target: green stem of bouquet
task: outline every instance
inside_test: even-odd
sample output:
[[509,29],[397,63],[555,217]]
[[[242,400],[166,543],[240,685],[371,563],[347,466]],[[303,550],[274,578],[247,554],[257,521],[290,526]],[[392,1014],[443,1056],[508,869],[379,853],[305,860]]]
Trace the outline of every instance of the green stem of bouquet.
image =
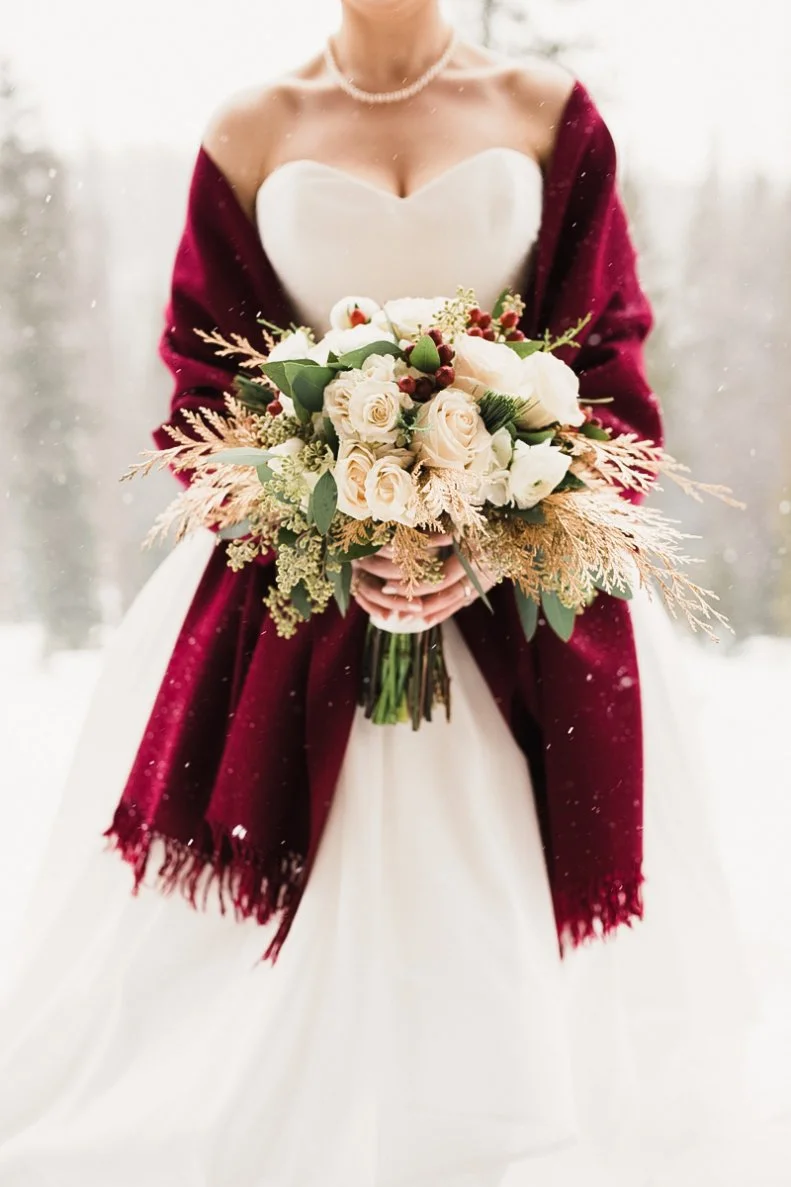
[[362,679],[359,702],[364,707],[366,716],[376,724],[385,725],[410,722],[415,731],[424,720],[432,721],[432,711],[436,705],[445,705],[446,719],[450,719],[450,681],[444,658],[442,630],[438,627],[412,634],[399,634],[383,631],[369,623],[366,634]]

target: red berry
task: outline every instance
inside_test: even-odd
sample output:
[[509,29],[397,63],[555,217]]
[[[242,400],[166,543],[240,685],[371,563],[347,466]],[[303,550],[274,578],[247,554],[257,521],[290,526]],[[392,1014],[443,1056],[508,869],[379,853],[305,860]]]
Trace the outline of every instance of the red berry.
[[487,312],[482,312],[478,318],[477,323],[482,330],[486,330],[491,324],[492,318],[491,314]]
[[474,325],[467,330],[467,334],[470,336],[483,337],[483,331],[477,326]]
[[407,375],[398,380],[398,386],[400,391],[410,396],[414,394],[416,383],[415,377]]
[[403,348],[405,356],[407,360],[409,359],[413,350],[414,350],[415,344],[410,342]]
[[428,335],[437,346],[441,345],[443,341],[442,331],[437,328],[432,328],[427,331]]
[[455,376],[455,372],[453,367],[444,365],[446,366],[440,366],[434,374],[435,381],[438,386],[443,388],[449,386],[454,382]]
[[514,330],[506,335],[506,341],[522,341],[525,339],[525,335],[522,331],[518,330]]
[[433,379],[427,376],[422,376],[416,380],[415,386],[414,397],[417,401],[428,400],[434,394],[435,386]]
[[482,335],[485,340],[490,341],[495,341],[496,337],[495,330],[491,326],[483,330]]
[[277,399],[273,399],[267,406],[267,413],[273,417],[280,414],[283,410],[282,405]]
[[352,327],[367,323],[368,319],[361,309],[355,306],[349,314],[349,320]]
[[438,346],[438,352],[441,364],[446,365],[450,364],[454,356],[454,351],[450,344],[443,343]]
[[518,324],[519,316],[515,310],[508,310],[501,314],[500,321],[501,327],[504,329],[512,329]]
[[476,324],[481,316],[482,310],[478,307],[472,307],[468,312],[467,316],[470,323]]

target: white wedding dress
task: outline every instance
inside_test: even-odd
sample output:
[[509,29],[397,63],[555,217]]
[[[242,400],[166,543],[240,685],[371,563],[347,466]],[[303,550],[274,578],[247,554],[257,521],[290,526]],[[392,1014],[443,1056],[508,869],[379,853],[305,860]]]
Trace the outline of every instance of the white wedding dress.
[[[176,546],[144,588],[111,643],[27,914],[10,989],[0,1007],[0,1186],[5,1187],[499,1187],[660,1183],[664,1155],[726,1113],[747,1002],[726,896],[706,826],[705,796],[695,754],[694,706],[682,702],[684,671],[669,621],[658,605],[639,595],[633,605],[644,698],[647,773],[645,922],[609,941],[584,947],[560,960],[528,769],[454,623],[445,627],[454,718],[421,727],[379,727],[356,717],[320,855],[278,964],[259,963],[269,931],[210,909],[204,914],[147,886],[133,899],[131,870],[102,841],[188,605],[215,542],[206,532]],[[523,274],[541,220],[542,176],[534,161],[509,148],[493,148],[460,163],[404,200],[332,167],[304,160],[275,169],[259,191],[257,213],[265,248],[305,321],[323,331],[330,306],[342,294],[431,296],[472,285],[483,307]]]

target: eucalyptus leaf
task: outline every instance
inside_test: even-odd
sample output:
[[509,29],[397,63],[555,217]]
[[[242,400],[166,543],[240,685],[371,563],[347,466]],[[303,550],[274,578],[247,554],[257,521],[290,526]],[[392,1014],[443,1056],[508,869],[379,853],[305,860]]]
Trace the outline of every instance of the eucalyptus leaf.
[[241,447],[222,450],[210,455],[210,461],[243,466],[251,466],[256,467],[266,463],[271,456],[270,451],[251,447]]
[[630,587],[626,586],[609,585],[596,580],[595,585],[597,589],[614,597],[624,600],[632,600],[633,593]]
[[288,360],[272,360],[261,365],[261,371],[276,384],[280,391],[292,398],[293,398],[290,376],[288,370]]
[[587,489],[587,484],[576,475],[569,471],[564,477],[553,489],[553,493],[566,491]]
[[437,347],[432,338],[427,335],[422,335],[417,341],[410,355],[409,362],[411,366],[427,373],[433,373],[439,368],[441,362]]
[[247,406],[258,411],[264,411],[274,397],[270,388],[254,381],[248,377],[240,374],[234,377],[233,385],[238,399]]
[[290,590],[290,599],[294,607],[303,619],[307,620],[312,616],[312,606],[304,583],[300,582]]
[[503,311],[505,300],[511,291],[509,288],[505,288],[499,295],[491,311],[492,319],[494,320],[498,319]]
[[384,339],[366,344],[352,351],[345,353],[339,357],[335,369],[346,369],[359,368],[371,354],[386,355],[392,355],[403,358],[404,353],[397,343]]
[[366,541],[353,544],[343,552],[337,551],[333,554],[336,559],[344,562],[364,558],[376,554],[383,545]]
[[514,584],[514,590],[517,607],[524,634],[527,641],[531,641],[537,629],[539,608],[538,601],[526,595],[518,584]]
[[285,527],[280,527],[278,534],[278,546],[294,546],[299,539],[299,533]]
[[309,514],[312,520],[321,534],[325,535],[329,529],[337,508],[337,485],[334,477],[330,471],[326,471],[318,480],[311,495]]
[[300,369],[294,376],[291,382],[294,399],[299,401],[301,405],[311,413],[322,412],[324,397],[324,389],[329,381],[335,377],[335,370],[330,367],[308,366]]
[[322,423],[322,428],[326,441],[332,452],[333,456],[337,458],[339,450],[339,440],[337,432],[334,425],[329,417],[325,416]]
[[274,477],[274,473],[270,468],[268,464],[264,463],[256,467],[257,476],[262,485],[266,485]]
[[568,641],[573,633],[576,617],[575,610],[564,605],[555,593],[547,591],[542,591],[541,600],[542,609],[549,625],[556,634],[564,641]]
[[533,507],[521,509],[517,508],[509,509],[509,515],[522,520],[528,523],[540,525],[545,523],[545,514],[539,503]]
[[556,428],[546,428],[546,429],[534,431],[527,431],[521,430],[517,431],[517,439],[522,441],[530,445],[538,445],[555,437],[556,433]]
[[346,615],[350,603],[352,572],[352,567],[350,563],[344,563],[339,571],[333,571],[329,574],[333,589],[334,597],[342,616]]
[[597,440],[610,440],[610,434],[602,428],[587,421],[579,427],[579,432],[586,437]]
[[545,344],[543,340],[523,339],[525,340],[506,341],[505,345],[511,348],[519,357],[524,358],[538,351],[544,350]]
[[233,540],[241,538],[247,535],[251,532],[251,526],[249,520],[245,519],[236,524],[229,525],[218,530],[217,534],[220,539],[225,540]]
[[490,612],[494,612],[491,603],[481,585],[478,577],[471,565],[468,559],[461,550],[457,542],[454,540],[453,546],[455,553],[461,564],[466,574],[479,596]]

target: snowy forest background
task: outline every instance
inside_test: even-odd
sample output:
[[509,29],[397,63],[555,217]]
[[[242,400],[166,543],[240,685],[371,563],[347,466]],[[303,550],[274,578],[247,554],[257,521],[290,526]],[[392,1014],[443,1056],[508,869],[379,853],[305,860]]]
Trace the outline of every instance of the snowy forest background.
[[[149,430],[164,417],[171,383],[155,353],[175,248],[182,223],[194,146],[93,147],[65,155],[43,140],[34,87],[17,87],[12,60],[0,68],[0,414],[7,438],[0,456],[0,489],[5,495],[0,525],[0,623],[40,622],[46,651],[92,647],[119,618],[163,554],[139,549],[146,530],[175,487],[168,475],[119,486],[119,475],[149,440]],[[701,581],[717,590],[739,640],[754,635],[791,635],[791,380],[789,328],[791,321],[791,186],[753,171],[723,174],[714,143],[702,182],[671,181],[625,167],[620,178],[658,323],[649,346],[650,375],[666,409],[669,448],[702,480],[726,482],[749,506],[743,513],[711,500],[699,506],[687,498],[664,496],[689,529],[703,536],[691,548],[706,560]],[[508,0],[458,0],[455,10],[469,33],[500,49],[540,48],[570,63],[595,61],[600,47],[568,37],[568,11],[586,0],[557,0],[539,7],[542,22],[525,19],[525,6]]]

